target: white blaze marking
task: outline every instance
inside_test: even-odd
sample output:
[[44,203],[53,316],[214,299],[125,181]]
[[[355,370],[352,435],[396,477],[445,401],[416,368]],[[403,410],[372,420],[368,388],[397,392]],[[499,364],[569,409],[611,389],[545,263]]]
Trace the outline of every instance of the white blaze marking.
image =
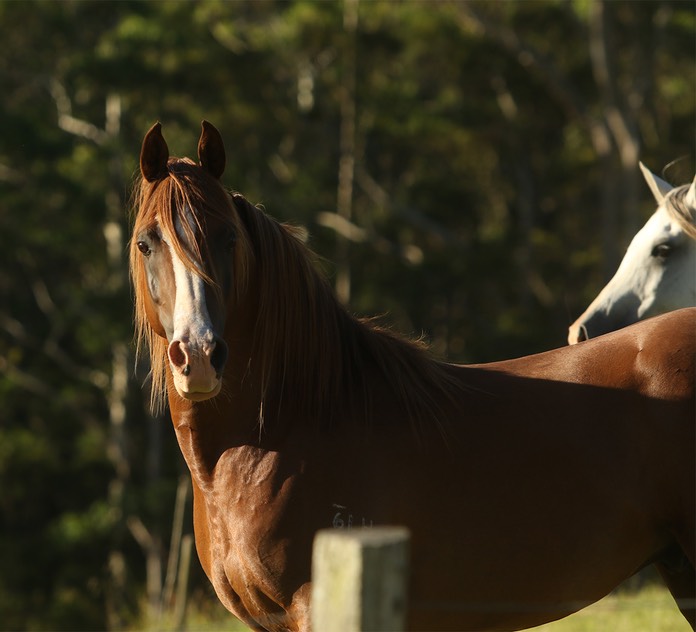
[[186,267],[170,246],[175,280],[176,294],[174,312],[174,340],[202,339],[211,334],[212,328],[205,298],[205,287],[203,279]]
[[[204,280],[187,267],[177,254],[174,248],[164,236],[163,241],[169,249],[173,268],[175,284],[175,300],[173,320],[174,330],[172,339],[184,342],[193,341],[201,341],[211,342],[213,337],[211,320],[207,309]],[[177,217],[176,229],[181,239],[185,241],[185,234]],[[189,224],[193,229],[195,225],[190,209],[186,208],[186,216]]]

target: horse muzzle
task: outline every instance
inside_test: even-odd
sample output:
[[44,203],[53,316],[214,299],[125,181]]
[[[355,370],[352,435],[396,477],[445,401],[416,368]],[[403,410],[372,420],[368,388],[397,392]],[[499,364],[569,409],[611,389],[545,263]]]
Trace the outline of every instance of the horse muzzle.
[[216,396],[221,390],[223,375],[228,353],[227,345],[220,337],[210,335],[199,341],[191,340],[173,340],[168,347],[168,355],[175,388],[181,397],[193,401],[203,401]]

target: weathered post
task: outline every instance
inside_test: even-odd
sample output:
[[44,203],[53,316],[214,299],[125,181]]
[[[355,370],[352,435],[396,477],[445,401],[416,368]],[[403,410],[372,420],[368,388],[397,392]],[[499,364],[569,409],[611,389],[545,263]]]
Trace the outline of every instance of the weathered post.
[[406,619],[409,546],[409,534],[407,529],[402,527],[375,527],[340,530],[323,530],[317,533],[314,542],[312,576],[312,629],[319,632],[338,632],[401,631],[405,629]]

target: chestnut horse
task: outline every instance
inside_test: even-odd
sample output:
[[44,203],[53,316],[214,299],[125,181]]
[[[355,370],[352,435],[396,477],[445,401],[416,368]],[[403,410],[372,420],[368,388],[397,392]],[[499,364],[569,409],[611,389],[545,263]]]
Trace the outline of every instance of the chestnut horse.
[[457,366],[434,360],[424,347],[352,315],[338,302],[298,235],[220,184],[226,157],[221,137],[213,126],[204,121],[198,148],[200,165],[187,158],[171,158],[158,122],[145,136],[140,157],[141,174],[131,247],[131,270],[135,289],[137,336],[150,353],[155,405],[168,398],[176,436],[193,478],[195,542],[202,565],[224,606],[255,630],[310,630],[310,572],[313,537],[320,528],[331,527],[338,512],[357,525],[399,524],[409,528],[412,540],[408,625],[413,629],[460,630],[511,630],[534,626],[566,616],[599,599],[646,564],[656,563],[687,620],[694,626],[695,463],[694,376],[696,310],[681,310],[586,343],[519,359],[483,365]]

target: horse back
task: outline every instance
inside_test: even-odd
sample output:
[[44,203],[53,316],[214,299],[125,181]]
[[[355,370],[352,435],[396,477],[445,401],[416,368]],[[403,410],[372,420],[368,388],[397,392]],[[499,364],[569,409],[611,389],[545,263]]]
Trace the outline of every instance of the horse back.
[[478,366],[476,387],[493,395],[493,400],[511,400],[524,424],[542,427],[541,436],[554,436],[558,433],[567,433],[573,444],[579,445],[585,433],[592,439],[587,448],[600,461],[634,472],[639,468],[650,483],[645,485],[654,489],[653,508],[667,521],[688,522],[692,530],[695,515],[696,427],[696,308],[687,308],[646,320],[631,326],[578,344],[531,356]]
[[628,391],[650,399],[677,402],[693,402],[696,383],[694,366],[696,358],[696,308],[687,308],[659,316],[578,344],[531,356],[478,366],[486,369],[522,378],[538,379]]

